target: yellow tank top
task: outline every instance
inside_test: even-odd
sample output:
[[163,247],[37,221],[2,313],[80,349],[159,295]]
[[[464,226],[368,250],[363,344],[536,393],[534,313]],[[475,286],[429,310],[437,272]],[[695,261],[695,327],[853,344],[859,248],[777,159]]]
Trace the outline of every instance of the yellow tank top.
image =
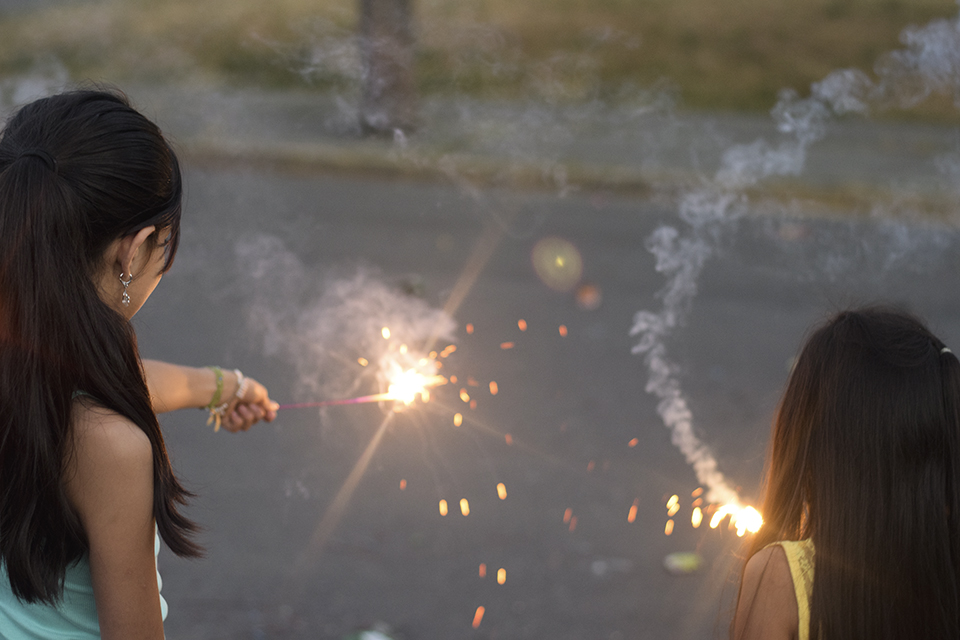
[[798,608],[798,636],[799,640],[809,640],[810,614],[810,603],[812,594],[814,575],[814,563],[815,547],[811,539],[796,541],[782,541],[771,543],[782,547],[786,555],[793,582]]

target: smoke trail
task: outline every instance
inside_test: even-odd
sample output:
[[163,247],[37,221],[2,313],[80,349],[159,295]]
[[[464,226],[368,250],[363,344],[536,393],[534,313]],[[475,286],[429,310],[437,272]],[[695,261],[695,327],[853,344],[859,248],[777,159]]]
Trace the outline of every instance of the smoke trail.
[[[656,269],[668,279],[657,295],[664,302],[660,312],[642,311],[636,313],[630,335],[640,337],[631,352],[643,355],[650,375],[645,389],[659,398],[658,411],[674,443],[694,469],[698,482],[707,487],[708,502],[739,504],[737,493],[719,469],[714,453],[694,432],[693,417],[682,391],[677,366],[669,360],[666,341],[684,320],[696,294],[699,275],[716,248],[725,227],[745,211],[748,203],[743,191],[772,176],[799,175],[805,164],[808,147],[825,135],[827,121],[836,114],[867,112],[871,105],[913,106],[934,92],[952,92],[960,108],[960,17],[952,21],[937,20],[923,27],[906,29],[900,38],[907,48],[882,56],[876,67],[877,82],[858,70],[838,70],[812,86],[811,97],[801,99],[794,91],[784,91],[771,113],[783,139],[776,146],[761,138],[750,144],[733,146],[723,154],[720,168],[706,186],[681,197],[678,216],[688,225],[685,233],[667,224],[658,228],[647,240],[646,247],[656,258]],[[947,175],[958,171],[953,156],[940,158],[938,168]]]
[[[335,398],[369,391],[376,383],[384,392],[386,377],[395,372],[388,367],[414,368],[421,356],[416,351],[433,339],[452,340],[455,324],[449,316],[420,299],[387,284],[370,269],[359,269],[347,277],[323,276],[305,267],[276,237],[261,236],[239,242],[234,252],[249,280],[246,285],[252,293],[249,316],[251,330],[262,337],[265,353],[292,362],[298,375],[299,391],[315,399]],[[381,330],[389,326],[391,336],[386,340]],[[408,346],[403,354],[399,349],[401,343]],[[361,359],[369,362],[369,366],[359,365]]]
[[952,94],[956,106],[960,109],[960,15],[951,20],[939,19],[920,27],[914,26],[906,28],[901,34],[900,39],[905,48],[882,55],[874,66],[875,80],[859,70],[847,69],[833,72],[822,81],[813,85],[813,94],[839,114],[851,112],[865,114],[873,106],[881,108],[912,108],[933,94]]

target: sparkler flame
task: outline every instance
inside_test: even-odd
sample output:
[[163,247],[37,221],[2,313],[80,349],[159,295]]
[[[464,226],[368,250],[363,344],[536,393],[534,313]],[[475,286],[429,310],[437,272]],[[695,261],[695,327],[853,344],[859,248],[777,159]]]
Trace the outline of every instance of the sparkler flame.
[[731,527],[736,528],[738,537],[744,536],[746,532],[755,533],[759,531],[763,524],[763,519],[761,515],[754,507],[742,505],[738,502],[732,502],[724,505],[718,508],[711,518],[709,525],[711,529],[716,529],[725,517],[729,516]]
[[393,378],[388,386],[387,396],[408,406],[414,403],[418,394],[425,403],[429,398],[429,388],[446,383],[446,379],[442,376],[435,375],[429,376],[420,373],[414,369],[408,369],[399,373]]
[[[439,354],[432,350],[427,358],[417,353],[404,343],[395,348],[393,344],[380,359],[380,368],[378,374],[382,389],[386,387],[385,397],[407,406],[413,405],[419,395],[421,402],[428,402],[430,398],[430,389],[448,383],[447,378],[437,373],[441,365],[437,358],[445,358],[456,350],[456,345],[450,345]],[[383,334],[386,340],[392,335],[388,327],[384,327]]]

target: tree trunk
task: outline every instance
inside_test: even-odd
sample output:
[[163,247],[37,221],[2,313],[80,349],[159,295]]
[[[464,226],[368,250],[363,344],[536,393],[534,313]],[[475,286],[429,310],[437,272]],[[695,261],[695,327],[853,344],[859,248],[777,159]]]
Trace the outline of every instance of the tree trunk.
[[364,132],[382,135],[392,135],[398,130],[405,133],[412,131],[417,123],[417,101],[414,62],[411,0],[360,0],[360,22],[359,29],[362,66],[362,87],[360,111],[360,125]]

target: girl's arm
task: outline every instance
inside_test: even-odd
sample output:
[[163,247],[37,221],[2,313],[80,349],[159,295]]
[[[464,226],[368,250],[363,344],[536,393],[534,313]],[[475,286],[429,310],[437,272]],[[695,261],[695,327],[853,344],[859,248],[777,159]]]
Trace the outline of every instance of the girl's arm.
[[738,640],[792,640],[798,637],[799,620],[798,607],[792,579],[785,552],[778,544],[761,549],[749,559],[745,567],[733,625],[733,639]]
[[[214,397],[217,385],[215,372],[208,368],[195,368],[152,360],[142,360],[152,404],[158,413],[188,408],[202,408],[207,406]],[[268,392],[259,382],[249,378],[242,399],[235,398],[240,385],[236,375],[233,371],[223,370],[222,402],[229,402],[223,421],[224,427],[232,431],[245,430],[261,419],[272,421],[276,416],[277,405],[270,400]]]
[[153,452],[147,436],[131,421],[105,409],[82,405],[77,409],[74,447],[67,463],[66,489],[68,498],[79,517],[89,543],[89,561],[98,617],[103,640],[164,640],[154,549],[155,526],[153,516]]

